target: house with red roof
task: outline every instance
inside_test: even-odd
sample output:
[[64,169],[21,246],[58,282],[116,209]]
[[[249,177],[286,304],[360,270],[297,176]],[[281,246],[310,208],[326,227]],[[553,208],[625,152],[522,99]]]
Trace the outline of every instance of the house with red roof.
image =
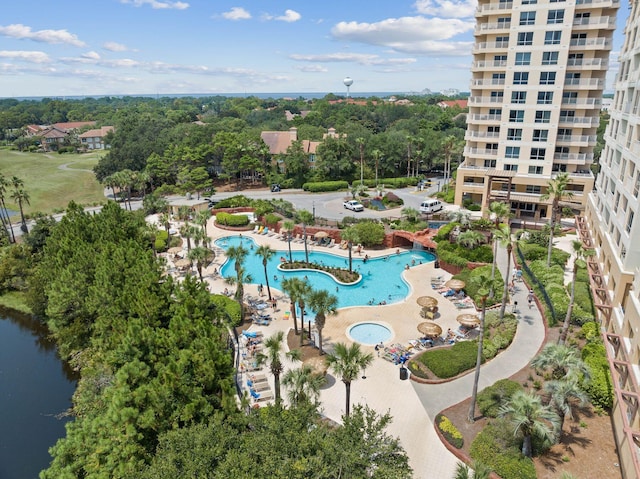
[[104,126],[99,128],[89,130],[79,135],[78,135],[82,148],[89,150],[103,149],[107,149],[111,146],[105,143],[105,137],[110,133],[114,131],[114,126]]
[[444,109],[456,106],[460,107],[462,109],[466,109],[468,106],[468,100],[466,99],[461,99],[459,100],[450,100],[438,102],[437,104],[440,108]]
[[[298,141],[298,128],[292,127],[287,131],[265,131],[261,132],[261,137],[264,142],[269,148],[272,159],[276,161],[281,170],[284,168],[282,159],[278,157],[287,153],[288,148],[296,141]],[[316,151],[318,147],[322,143],[321,141],[301,140],[302,147],[309,160],[309,168],[315,168]],[[329,137],[338,138],[335,128],[329,128],[327,132],[323,136],[323,140]]]

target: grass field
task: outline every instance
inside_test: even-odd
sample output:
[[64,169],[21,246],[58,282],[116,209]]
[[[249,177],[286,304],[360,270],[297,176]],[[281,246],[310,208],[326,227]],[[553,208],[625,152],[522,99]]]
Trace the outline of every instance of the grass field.
[[[97,164],[99,158],[105,152],[93,152],[84,154],[26,153],[4,149],[0,149],[0,173],[9,179],[15,175],[24,181],[24,187],[30,196],[30,205],[25,205],[24,209],[26,214],[37,212],[51,213],[65,208],[71,200],[84,205],[88,205],[105,202],[104,190],[90,170]],[[8,195],[6,199],[8,208],[17,212],[18,208]]]

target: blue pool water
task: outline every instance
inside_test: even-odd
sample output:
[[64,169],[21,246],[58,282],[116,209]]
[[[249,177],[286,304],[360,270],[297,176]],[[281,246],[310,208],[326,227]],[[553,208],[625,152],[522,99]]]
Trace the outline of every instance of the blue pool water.
[[353,326],[349,329],[349,334],[353,340],[366,345],[373,345],[388,341],[391,338],[392,334],[391,330],[382,324],[370,322],[363,323],[360,323]]
[[[284,278],[298,277],[302,279],[306,276],[314,289],[324,289],[338,297],[338,307],[376,305],[383,301],[389,304],[401,301],[409,295],[409,286],[402,278],[402,273],[406,265],[414,261],[416,265],[434,261],[436,257],[431,253],[418,250],[407,251],[363,262],[364,255],[353,254],[353,270],[360,272],[362,280],[354,285],[343,285],[336,282],[333,277],[321,272],[311,270],[301,271],[282,271],[277,269],[281,257],[289,258],[287,244],[283,242],[283,249],[277,251],[267,265],[270,286],[282,291],[282,282]],[[241,245],[249,251],[244,262],[245,272],[251,276],[253,284],[262,284],[266,287],[262,258],[256,255],[257,245],[251,236],[229,236],[215,240],[215,245],[224,249]],[[313,252],[309,246],[309,261],[344,268],[348,268],[348,258],[330,253],[331,249],[319,251],[317,246]],[[234,261],[228,259],[219,271],[223,277],[235,276]],[[304,260],[304,251],[293,251],[293,260]]]

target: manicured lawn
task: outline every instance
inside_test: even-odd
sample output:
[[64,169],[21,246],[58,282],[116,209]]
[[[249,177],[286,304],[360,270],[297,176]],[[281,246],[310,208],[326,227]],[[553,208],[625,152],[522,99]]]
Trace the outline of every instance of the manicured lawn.
[[[105,202],[103,188],[96,180],[94,174],[83,170],[90,170],[97,162],[99,157],[104,154],[95,152],[79,155],[75,154],[37,153],[23,153],[16,151],[0,149],[0,173],[9,179],[15,175],[24,181],[24,187],[30,196],[30,205],[25,205],[25,213],[43,212],[48,213],[65,208],[71,200],[84,205]],[[18,207],[7,197],[7,208],[18,211]]]

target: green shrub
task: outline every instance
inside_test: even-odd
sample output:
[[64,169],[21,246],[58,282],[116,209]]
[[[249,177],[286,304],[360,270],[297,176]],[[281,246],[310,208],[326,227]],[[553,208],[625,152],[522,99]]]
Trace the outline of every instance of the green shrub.
[[385,236],[384,225],[375,221],[367,220],[359,222],[353,226],[362,245],[368,247],[381,245],[384,241]]
[[238,326],[241,322],[241,315],[240,306],[238,302],[233,299],[223,295],[211,295],[211,301],[215,306],[217,310],[219,309],[222,313],[222,317],[230,318],[229,319],[231,323],[230,326],[233,327]]
[[584,346],[581,353],[582,359],[590,370],[591,380],[582,385],[589,396],[591,401],[594,406],[607,410],[611,409],[613,402],[613,392],[611,375],[604,345],[600,342],[593,342]]
[[456,222],[451,222],[439,228],[437,234],[432,238],[438,243],[442,241],[448,241],[449,236],[451,232],[455,227],[460,224]]
[[302,187],[303,190],[311,192],[322,192],[344,190],[349,189],[349,182],[341,180],[339,181],[308,182],[303,184]]
[[280,220],[281,218],[277,215],[272,213],[268,213],[270,214],[265,215],[264,219],[265,223],[269,225],[273,225],[277,224]]
[[475,460],[481,462],[490,468],[503,479],[537,479],[535,468],[532,460],[522,455],[515,441],[512,430],[505,420],[496,420],[485,427],[475,438],[470,449],[470,455]]
[[221,208],[226,208],[247,207],[252,206],[252,199],[248,198],[243,195],[237,195],[232,197],[224,199],[220,201],[215,205],[216,209]]
[[464,439],[461,433],[449,419],[445,415],[438,414],[436,417],[436,423],[439,430],[447,441],[450,444],[458,449],[462,448],[464,444]]
[[600,341],[600,328],[598,323],[594,321],[588,322],[582,325],[581,330],[579,336],[585,339],[588,343]]
[[223,212],[216,213],[216,223],[223,225],[230,226],[234,227],[245,226],[249,224],[249,219],[247,215],[240,214],[236,215]]
[[166,250],[167,246],[168,234],[166,230],[159,230],[156,232],[154,246],[155,251],[161,252]]
[[499,414],[499,409],[513,394],[515,392],[523,389],[521,385],[518,383],[509,379],[501,379],[490,386],[482,390],[477,397],[477,404],[480,411],[484,417],[496,418]]
[[[386,188],[403,188],[409,186],[414,186],[418,184],[419,179],[415,177],[399,177],[395,178],[386,178],[378,179],[378,185],[382,185]],[[365,179],[364,182],[365,186],[371,187],[375,187],[376,185],[375,179]]]
[[547,248],[544,247],[535,243],[522,243],[519,247],[526,261],[529,262],[539,260],[546,260],[547,254]]
[[463,341],[454,344],[451,348],[437,349],[426,351],[419,356],[418,360],[424,364],[439,378],[444,379],[453,377],[474,367],[476,362],[477,350],[477,341]]

